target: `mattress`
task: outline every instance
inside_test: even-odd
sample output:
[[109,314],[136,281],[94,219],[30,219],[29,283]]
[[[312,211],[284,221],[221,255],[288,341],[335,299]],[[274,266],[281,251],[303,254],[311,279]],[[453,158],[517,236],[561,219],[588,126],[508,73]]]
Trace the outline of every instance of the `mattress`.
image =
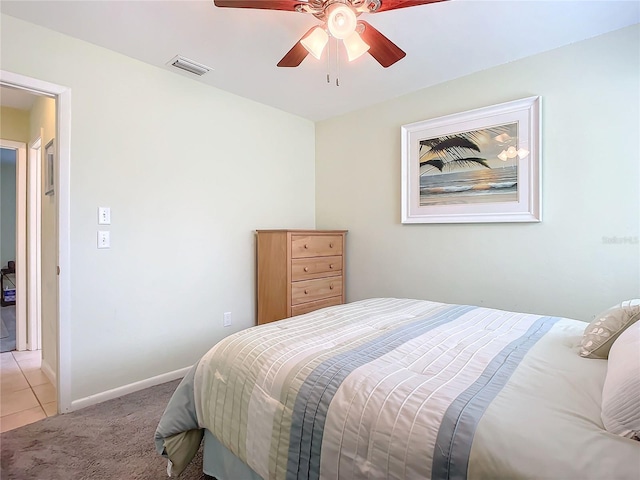
[[196,451],[204,430],[259,477],[270,479],[556,478],[633,479],[640,478],[640,443],[605,432],[600,418],[602,389],[607,361],[581,358],[577,353],[585,324],[577,320],[420,300],[383,298],[359,301],[244,330],[222,340],[203,356],[178,388],[156,430],[157,450],[169,458],[177,474]]

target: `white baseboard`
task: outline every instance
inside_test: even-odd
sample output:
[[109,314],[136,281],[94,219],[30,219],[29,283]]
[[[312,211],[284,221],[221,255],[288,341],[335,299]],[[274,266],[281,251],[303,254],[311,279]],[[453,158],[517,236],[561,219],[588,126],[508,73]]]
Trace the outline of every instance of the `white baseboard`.
[[41,364],[41,369],[42,371],[46,376],[48,378],[52,385],[57,385],[56,378],[56,373],[45,359],[42,359]]
[[119,387],[86,397],[72,401],[70,411],[74,411],[128,394],[177,379],[184,377],[192,367],[190,366],[143,380]]

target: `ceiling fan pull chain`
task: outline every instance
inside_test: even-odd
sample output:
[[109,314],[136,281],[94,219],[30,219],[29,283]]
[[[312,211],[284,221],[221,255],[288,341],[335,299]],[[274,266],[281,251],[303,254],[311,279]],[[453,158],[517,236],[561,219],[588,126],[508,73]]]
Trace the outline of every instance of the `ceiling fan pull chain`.
[[339,76],[340,72],[339,65],[339,43],[338,39],[335,39],[335,43],[336,63],[336,86],[339,87]]
[[329,43],[326,50],[327,50],[327,65],[326,63],[327,72],[326,76],[328,85],[330,82],[330,52],[331,50],[330,45],[331,47],[330,40],[329,39]]

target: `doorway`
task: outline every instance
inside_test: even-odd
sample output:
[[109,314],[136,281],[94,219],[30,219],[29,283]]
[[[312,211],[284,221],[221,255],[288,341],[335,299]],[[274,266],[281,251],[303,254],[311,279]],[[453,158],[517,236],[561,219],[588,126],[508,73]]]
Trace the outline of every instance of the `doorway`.
[[17,338],[21,332],[17,332],[16,310],[23,310],[22,297],[16,302],[18,278],[15,266],[15,261],[19,253],[16,248],[17,238],[16,232],[18,212],[18,166],[26,162],[24,143],[1,140],[0,145],[0,353],[9,352],[17,349]]
[[[0,144],[3,161],[1,174],[2,218],[0,229],[2,240],[2,304],[0,310],[3,330],[10,338],[2,338],[2,369],[0,376],[2,388],[0,428],[3,432],[56,414],[58,410],[55,372],[56,356],[56,332],[50,333],[44,337],[49,349],[45,352],[41,348],[42,304],[46,299],[43,295],[41,266],[48,264],[53,272],[56,267],[57,237],[51,234],[44,237],[45,251],[54,252],[43,256],[43,218],[41,214],[44,200],[41,194],[42,148],[43,135],[53,136],[56,130],[55,99],[22,90],[1,86],[2,126]],[[50,324],[57,325],[55,307],[44,319]],[[49,215],[55,217],[57,209],[49,205]],[[57,291],[50,295],[57,302]]]
[[[43,129],[31,128],[31,135],[39,135],[30,144],[25,158],[24,144],[0,138],[2,165],[2,220],[0,224],[0,232],[2,247],[0,262],[2,266],[2,286],[7,289],[2,292],[2,306],[11,308],[2,308],[3,326],[6,335],[1,339],[0,352],[34,350],[41,350],[42,310],[42,277],[41,273],[42,257],[42,203],[41,186]],[[0,87],[2,94],[5,120],[15,125],[4,134],[20,136],[20,121],[28,126],[27,120],[36,97],[26,92],[20,93],[18,98],[14,92],[8,94],[6,87]],[[30,109],[26,110],[15,108],[16,112],[7,111],[7,104]],[[55,384],[55,374],[51,373],[48,378]],[[55,131],[55,114],[50,121]]]
[[[0,149],[2,162],[0,171],[2,206],[0,228],[1,246],[0,254],[2,295],[0,315],[3,329],[2,351],[26,350],[26,265],[27,261],[26,240],[27,225],[26,220],[26,179],[25,174],[27,166],[26,143],[2,138],[0,142]],[[3,132],[7,130],[4,124]]]
[[[43,185],[39,184],[38,191],[42,194],[41,229],[39,237],[46,238],[45,228],[49,227],[54,246],[52,255],[46,256],[45,245],[50,249],[52,244],[43,242],[40,266],[43,278],[47,278],[51,302],[47,306],[45,302],[40,302],[43,321],[40,335],[32,329],[28,342],[31,348],[37,348],[40,341],[43,352],[49,343],[55,355],[49,366],[49,371],[43,374],[54,379],[57,412],[64,413],[71,410],[69,306],[70,302],[69,287],[70,244],[69,225],[70,102],[70,90],[66,87],[10,72],[0,70],[0,86],[21,90],[37,95],[55,98],[54,118],[55,124],[51,135],[41,131],[38,139],[37,133],[31,132],[28,141],[29,153],[41,158],[49,146],[49,137],[56,139],[51,145],[51,151],[54,158],[52,183],[56,190],[50,189],[51,195],[45,195]],[[56,213],[50,223],[45,225],[44,217],[47,213],[46,208]],[[42,174],[30,169],[29,174],[33,185],[33,177],[40,179]],[[36,283],[42,286],[40,296],[45,298],[44,281]],[[29,275],[37,265],[32,262],[30,267]],[[29,215],[33,216],[38,213],[30,210]],[[33,162],[41,168],[42,162]],[[46,325],[47,316],[51,321]],[[28,307],[33,312],[34,308]]]

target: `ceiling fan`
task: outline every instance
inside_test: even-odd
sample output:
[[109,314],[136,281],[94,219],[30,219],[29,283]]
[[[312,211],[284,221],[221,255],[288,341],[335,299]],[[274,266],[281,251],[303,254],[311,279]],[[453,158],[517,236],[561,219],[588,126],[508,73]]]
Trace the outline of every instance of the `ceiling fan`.
[[343,41],[350,62],[367,52],[386,69],[404,57],[406,53],[385,36],[368,23],[356,18],[363,13],[377,13],[390,10],[439,2],[447,0],[277,0],[214,0],[214,4],[219,7],[264,9],[292,11],[311,14],[323,22],[323,26],[316,26],[307,31],[303,36],[279,62],[277,67],[297,67],[310,53],[319,60],[330,37]]

